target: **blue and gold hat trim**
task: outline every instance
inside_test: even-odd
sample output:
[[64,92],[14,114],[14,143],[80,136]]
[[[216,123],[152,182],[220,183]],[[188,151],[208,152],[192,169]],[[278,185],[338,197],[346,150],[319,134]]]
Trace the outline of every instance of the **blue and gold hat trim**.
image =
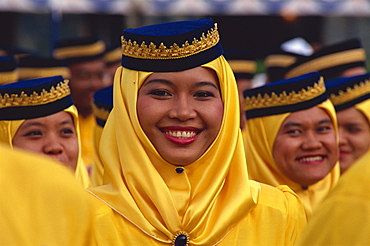
[[16,58],[12,56],[0,56],[0,85],[2,85],[18,81],[19,77],[18,68],[17,70],[18,64]]
[[104,54],[106,47],[104,42],[95,38],[74,38],[60,41],[56,46],[53,51],[53,57],[56,59],[65,61],[68,65],[83,62],[90,61],[102,58]]
[[247,120],[253,118],[299,111],[313,107],[328,99],[324,82],[322,77],[316,72],[292,78],[273,82],[259,87],[247,90],[244,93],[244,100],[243,105],[246,112]]
[[99,126],[104,127],[109,114],[113,107],[113,86],[108,86],[108,87],[101,89],[96,92],[95,93],[93,99],[93,103],[92,107],[96,122]]
[[213,22],[211,18],[204,18],[199,20],[172,22],[159,24],[124,30],[123,36],[121,37],[122,49],[122,66],[133,70],[155,72],[169,72],[180,71],[196,67],[209,62],[215,59],[223,54],[223,50],[219,41],[220,39],[217,24]]
[[64,79],[62,76],[54,76],[52,77],[48,77],[36,79],[24,80],[0,86],[0,120],[18,120],[42,117],[56,113],[65,109],[74,104],[73,103],[68,84],[69,81]]
[[339,78],[331,80],[325,82],[327,90],[327,93],[334,106],[337,111],[343,110],[370,98],[370,73],[366,73],[366,74],[349,77]]
[[228,48],[230,49],[224,49],[224,55],[230,66],[234,74],[236,79],[251,79],[253,78],[255,73],[256,73],[257,65],[254,57],[252,53],[242,49],[232,49]]
[[115,65],[113,64],[120,63],[122,59],[122,54],[121,47],[115,47],[107,49],[105,53],[103,58],[107,65],[108,66]]
[[298,60],[287,69],[286,78],[289,78],[311,72],[318,72],[327,80],[333,79],[339,77],[344,70],[356,67],[366,67],[366,53],[364,48],[363,48],[360,40],[356,38],[352,39],[330,45],[323,47],[312,55],[308,57],[304,57]]

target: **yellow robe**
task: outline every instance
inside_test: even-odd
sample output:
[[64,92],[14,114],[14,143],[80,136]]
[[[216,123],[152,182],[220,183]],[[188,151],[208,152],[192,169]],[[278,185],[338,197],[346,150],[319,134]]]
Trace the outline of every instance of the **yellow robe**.
[[92,234],[93,229],[92,202],[91,198],[81,188],[74,179],[73,175],[64,167],[60,165],[53,160],[33,153],[22,150],[12,150],[1,142],[0,147],[1,164],[0,170],[0,245],[20,245],[24,246],[45,245],[61,246],[72,245],[95,245]]
[[337,185],[324,200],[313,215],[303,233],[297,245],[301,246],[322,245],[370,245],[370,164],[370,154],[369,152],[353,164],[354,165],[342,175]]
[[[330,191],[335,185],[339,178],[339,164],[338,162],[328,175],[323,179],[304,190],[301,185],[291,180],[282,173],[277,166],[274,160],[272,152],[273,150],[273,145],[279,129],[284,120],[291,114],[289,113],[285,113],[281,114],[255,118],[247,120],[244,142],[246,155],[248,166],[249,177],[254,180],[274,186],[283,185],[288,185],[301,199],[308,218],[312,215],[314,209]],[[329,100],[327,100],[317,106],[325,110],[329,115],[334,123],[335,129],[337,133],[335,109]]]
[[109,115],[102,134],[99,148],[104,169],[103,185],[87,190],[102,203],[96,209],[96,240],[99,245],[169,245],[180,231],[188,235],[190,245],[214,245],[220,243],[224,245],[256,245],[265,243],[269,245],[292,245],[306,223],[304,211],[299,199],[285,187],[283,192],[276,188],[249,181],[247,167],[240,128],[238,92],[233,74],[224,57],[220,57],[202,66],[214,70],[219,79],[224,110],[223,121],[218,135],[212,144],[199,159],[183,168],[181,175],[175,171],[176,167],[162,158],[144,133],[138,120],[136,107],[139,88],[151,73],[132,70],[121,67],[116,70],[113,93],[114,107]]
[[93,114],[92,114],[85,118],[81,117],[79,117],[79,126],[81,137],[81,150],[82,158],[89,171],[91,167],[93,162],[94,156],[93,137],[95,124],[95,118]]

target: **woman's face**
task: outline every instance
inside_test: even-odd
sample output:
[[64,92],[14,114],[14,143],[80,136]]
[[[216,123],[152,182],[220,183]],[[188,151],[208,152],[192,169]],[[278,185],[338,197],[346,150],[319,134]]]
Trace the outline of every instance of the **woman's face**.
[[200,67],[178,72],[154,73],[149,76],[144,82],[138,93],[137,112],[140,124],[143,130],[151,142],[163,158],[170,163],[176,165],[187,165],[197,160],[207,149],[215,139],[219,132],[223,116],[223,106],[218,79],[215,72],[211,69]]
[[355,107],[351,107],[337,112],[337,116],[339,129],[339,137],[340,159],[340,164],[342,173],[348,169],[353,162],[363,155],[369,150],[370,146],[370,128],[369,123],[366,117],[358,110]]
[[294,112],[285,119],[279,130],[273,146],[273,156],[277,165],[281,172],[291,180],[301,185],[311,185],[322,179],[331,171],[338,159],[338,145],[336,139],[336,134],[331,120],[328,114],[322,109],[318,107],[312,107],[310,109]]
[[25,120],[18,129],[13,139],[13,146],[43,154],[56,159],[63,164],[75,170],[77,165],[79,149],[77,136],[72,116],[67,112],[62,111],[48,116],[32,119]]

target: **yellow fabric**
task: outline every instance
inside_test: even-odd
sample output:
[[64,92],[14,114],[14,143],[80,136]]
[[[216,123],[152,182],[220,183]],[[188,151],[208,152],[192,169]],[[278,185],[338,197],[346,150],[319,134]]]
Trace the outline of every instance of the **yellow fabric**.
[[43,245],[63,246],[68,245],[95,245],[92,233],[93,218],[92,213],[92,204],[93,200],[84,192],[74,179],[72,174],[64,167],[60,165],[53,160],[42,157],[33,153],[22,150],[16,150],[12,151],[5,145],[0,142],[0,154],[1,158],[0,173],[0,245],[20,245],[24,246]]
[[[0,120],[0,142],[5,144],[13,149],[12,140],[16,133],[19,128],[24,121],[25,120],[16,120],[12,121]],[[79,151],[78,161],[75,172],[75,177],[78,183],[79,183],[85,188],[90,187],[90,179],[85,165],[81,157],[81,151]],[[78,145],[81,146],[80,137],[79,125],[78,120],[78,115],[76,107],[73,105],[64,110],[72,115],[74,120],[78,141]]]
[[95,118],[93,114],[92,114],[85,118],[83,117],[79,117],[79,127],[81,135],[82,158],[83,159],[86,166],[90,169],[93,162],[94,156],[93,137],[95,122]]
[[312,217],[301,237],[297,245],[308,245],[306,246],[317,245],[370,245],[370,178],[370,154],[369,152],[360,159],[347,171],[341,177],[337,185],[325,199]]
[[[305,191],[300,184],[296,183],[289,179],[280,171],[275,162],[272,153],[273,149],[273,145],[280,127],[283,122],[290,114],[290,113],[283,114],[260,117],[247,120],[245,136],[245,149],[248,166],[249,178],[254,180],[274,186],[283,185],[288,185],[301,199],[308,217],[310,217],[313,210],[335,185],[339,177],[339,165],[338,163],[324,179],[309,187]],[[335,110],[332,104],[329,100],[327,100],[317,106],[324,109],[329,115],[334,123],[335,131],[338,132]]]
[[[221,240],[248,215],[258,207],[260,189],[257,183],[248,181],[247,169],[239,123],[239,98],[233,73],[223,56],[203,65],[217,72],[220,83],[222,99],[224,104],[224,115],[220,132],[211,146],[198,160],[184,168],[184,172],[180,175],[175,172],[176,167],[165,161],[158,153],[144,133],[140,126],[136,112],[137,96],[139,88],[151,73],[131,70],[121,67],[117,69],[115,76],[113,98],[114,107],[108,118],[101,137],[100,152],[104,168],[104,185],[99,187],[89,188],[90,192],[104,203],[97,211],[99,229],[97,235],[98,243],[110,245],[140,244],[145,245],[158,245],[171,242],[177,232],[184,231],[189,234],[190,245],[212,245]],[[266,215],[251,221],[246,228],[256,233],[256,238],[266,237],[274,243],[276,227],[270,221],[271,219],[266,209]],[[296,219],[301,215],[303,216],[293,223],[304,224],[304,214],[298,199],[292,199],[291,205],[284,201],[285,206],[290,206]],[[298,226],[293,233],[282,227],[283,235],[294,238],[302,227]],[[258,230],[259,223],[269,224],[271,229],[258,235],[261,231]],[[247,240],[239,243],[244,245],[254,243]],[[276,220],[283,219],[280,215],[272,214],[271,217],[277,216]],[[277,197],[280,192],[274,189],[271,195],[275,192]]]
[[93,136],[94,148],[94,159],[92,164],[90,177],[91,181],[93,187],[97,186],[102,185],[103,181],[103,176],[104,168],[98,151],[99,147],[99,145],[103,128],[97,124],[95,124],[94,132]]
[[[296,194],[290,190],[287,186],[278,186],[279,191],[272,187],[264,184],[258,184],[254,181],[250,181],[251,185],[261,185],[261,190],[257,206],[245,217],[219,242],[218,246],[242,246],[251,245],[255,246],[262,245],[269,246],[294,245],[294,244],[306,225],[304,211]],[[95,227],[96,233],[96,240],[99,245],[108,245],[113,246],[118,245],[122,246],[141,245],[153,246],[160,245],[164,246],[169,244],[154,239],[125,219],[122,219],[122,215],[111,209],[108,205],[102,203],[96,208],[97,212],[97,219]],[[207,246],[212,244],[205,243]]]
[[368,99],[366,100],[361,102],[355,105],[355,108],[364,114],[367,119],[368,119],[368,120],[370,124],[370,99]]

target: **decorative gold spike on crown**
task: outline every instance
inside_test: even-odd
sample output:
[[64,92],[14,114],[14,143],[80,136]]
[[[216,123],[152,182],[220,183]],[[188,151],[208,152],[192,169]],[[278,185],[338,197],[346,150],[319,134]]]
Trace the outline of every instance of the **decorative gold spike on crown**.
[[180,46],[175,43],[168,48],[162,43],[157,47],[152,41],[148,46],[144,41],[139,45],[136,41],[126,40],[123,36],[121,37],[122,47],[122,54],[126,56],[135,58],[144,59],[175,59],[187,57],[201,52],[206,50],[218,44],[220,38],[218,31],[217,24],[216,22],[213,29],[209,30],[205,36],[204,32],[198,41],[195,37],[191,43],[191,44],[187,41]]
[[318,82],[314,83],[313,87],[309,86],[302,89],[298,92],[293,91],[288,94],[286,91],[284,91],[278,95],[272,91],[271,95],[265,94],[264,95],[258,94],[257,96],[247,97],[244,100],[244,110],[248,110],[262,108],[274,107],[295,104],[301,102],[307,101],[316,97],[322,94],[326,91],[325,85],[322,76]]
[[0,94],[0,108],[27,106],[32,106],[41,105],[53,102],[63,98],[70,94],[70,89],[68,85],[69,81],[65,80],[61,82],[55,87],[54,86],[50,88],[50,91],[46,91],[44,88],[40,94],[34,91],[31,95],[27,95],[23,90],[20,95],[14,94],[9,95],[8,93],[4,94]]
[[107,120],[107,119],[109,115],[110,111],[106,110],[108,109],[102,108],[97,107],[97,105],[93,103],[92,106],[93,114],[98,118],[103,120]]
[[329,95],[329,97],[332,102],[335,106],[340,105],[370,93],[370,80],[366,80],[359,83],[360,84],[356,84],[351,88],[352,87],[347,87],[345,91],[340,90],[336,96],[334,93]]

